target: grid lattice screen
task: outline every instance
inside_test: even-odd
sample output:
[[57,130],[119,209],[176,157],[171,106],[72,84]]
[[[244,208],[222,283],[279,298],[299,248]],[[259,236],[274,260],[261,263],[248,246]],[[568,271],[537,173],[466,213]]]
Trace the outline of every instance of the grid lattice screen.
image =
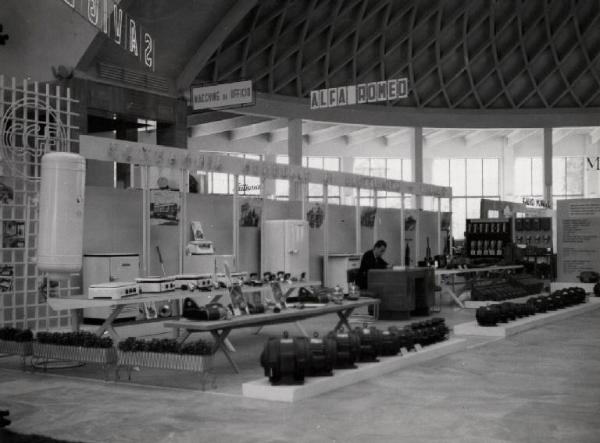
[[44,153],[52,151],[74,151],[77,142],[72,136],[78,128],[72,124],[76,116],[72,109],[76,102],[71,98],[69,89],[63,92],[59,86],[42,85],[25,81],[19,85],[14,78],[9,83],[0,75],[0,219],[2,247],[0,257],[0,325],[41,330],[69,327],[70,321],[68,311],[55,312],[46,304],[46,297],[71,295],[79,292],[78,275],[66,282],[49,282],[44,276],[39,274],[35,263],[39,215],[39,195],[41,160]]

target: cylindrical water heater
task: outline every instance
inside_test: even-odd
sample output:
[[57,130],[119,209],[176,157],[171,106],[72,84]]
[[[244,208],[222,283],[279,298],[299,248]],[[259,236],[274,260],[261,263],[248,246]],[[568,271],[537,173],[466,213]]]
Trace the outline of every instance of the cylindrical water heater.
[[44,155],[41,164],[41,181],[39,207],[39,229],[37,259],[37,264],[39,272],[46,272],[51,279],[67,279],[69,274],[79,272],[82,266],[82,254],[84,211],[85,167],[85,158],[77,154],[60,152],[52,152]]

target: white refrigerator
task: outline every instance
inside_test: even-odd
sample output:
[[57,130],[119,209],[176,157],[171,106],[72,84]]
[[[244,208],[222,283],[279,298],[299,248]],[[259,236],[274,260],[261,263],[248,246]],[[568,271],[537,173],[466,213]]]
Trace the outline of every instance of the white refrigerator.
[[309,238],[308,223],[303,220],[268,220],[264,222],[264,232],[262,233],[261,250],[261,273],[269,271],[275,273],[282,271],[285,273],[290,273],[292,277],[300,278],[303,272],[308,280],[309,277]]

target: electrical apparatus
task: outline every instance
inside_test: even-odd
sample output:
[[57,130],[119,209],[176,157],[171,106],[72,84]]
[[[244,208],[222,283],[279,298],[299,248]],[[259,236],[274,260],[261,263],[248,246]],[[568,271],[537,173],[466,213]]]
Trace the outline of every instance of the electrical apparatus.
[[214,254],[213,242],[208,240],[193,240],[187,243],[186,253],[190,255],[209,255]]
[[88,291],[88,299],[112,299],[116,300],[124,298],[139,295],[137,282],[108,282],[98,284],[90,285]]
[[[102,284],[109,282],[134,282],[139,275],[139,256],[135,253],[88,253],[83,256],[82,285],[85,296],[89,298],[89,287],[93,285]],[[98,308],[88,308],[84,309],[84,322],[92,324],[101,324],[112,312],[114,308],[106,307],[100,307]],[[138,305],[126,305],[115,321],[117,322],[134,320],[140,316]]]
[[292,277],[298,277],[304,272],[308,279],[309,271],[309,245],[308,222],[301,220],[268,220],[264,222],[264,228],[263,237],[261,243],[261,271],[282,271],[285,273],[290,273]]
[[175,287],[178,289],[210,289],[213,283],[212,274],[183,274],[175,276]]
[[163,277],[157,276],[150,276],[148,277],[136,278],[136,282],[138,283],[140,293],[159,293],[173,291],[175,290],[175,276],[167,276]]

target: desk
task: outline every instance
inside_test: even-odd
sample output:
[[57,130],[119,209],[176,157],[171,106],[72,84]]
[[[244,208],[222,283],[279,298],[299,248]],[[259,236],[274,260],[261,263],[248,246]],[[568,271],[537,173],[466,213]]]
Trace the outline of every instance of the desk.
[[[437,284],[441,289],[441,293],[446,293],[450,295],[454,301],[458,304],[460,308],[464,309],[465,307],[459,297],[464,291],[457,295],[455,291],[455,283],[454,279],[457,274],[491,272],[501,272],[503,273],[510,270],[524,269],[522,265],[507,265],[505,266],[492,266],[476,268],[460,269],[436,269],[435,273]],[[444,276],[449,276],[451,281],[444,281]]]
[[234,329],[248,327],[260,327],[268,325],[295,322],[308,318],[333,313],[338,315],[339,320],[334,329],[337,330],[344,325],[349,331],[351,328],[348,322],[348,318],[356,308],[369,305],[378,305],[380,300],[371,298],[362,298],[356,301],[345,301],[341,304],[330,303],[322,306],[299,309],[289,308],[278,313],[269,313],[240,316],[227,320],[205,321],[182,320],[165,322],[165,327],[172,328],[177,336],[178,330],[183,329],[185,332],[179,336],[179,342],[183,342],[194,332],[210,332],[215,340],[212,353],[215,354],[220,348],[237,374],[239,369],[225,344],[228,335]]
[[[182,300],[186,298],[201,299],[206,300],[206,303],[216,303],[224,296],[229,294],[229,289],[218,289],[209,291],[190,291],[178,290],[167,292],[140,295],[117,300],[105,299],[89,299],[81,296],[58,298],[47,298],[48,306],[57,311],[66,310],[71,311],[72,327],[74,331],[79,330],[82,312],[84,308],[105,307],[114,307],[113,311],[109,316],[95,332],[98,336],[107,331],[116,343],[121,340],[114,327],[168,320],[167,317],[148,320],[141,320],[120,323],[115,326],[114,321],[122,310],[128,305],[169,300]],[[308,286],[321,286],[321,281],[301,281],[303,282],[281,283],[282,291],[286,297],[297,288]],[[271,289],[269,284],[261,286],[242,286],[242,293],[264,292]]]

